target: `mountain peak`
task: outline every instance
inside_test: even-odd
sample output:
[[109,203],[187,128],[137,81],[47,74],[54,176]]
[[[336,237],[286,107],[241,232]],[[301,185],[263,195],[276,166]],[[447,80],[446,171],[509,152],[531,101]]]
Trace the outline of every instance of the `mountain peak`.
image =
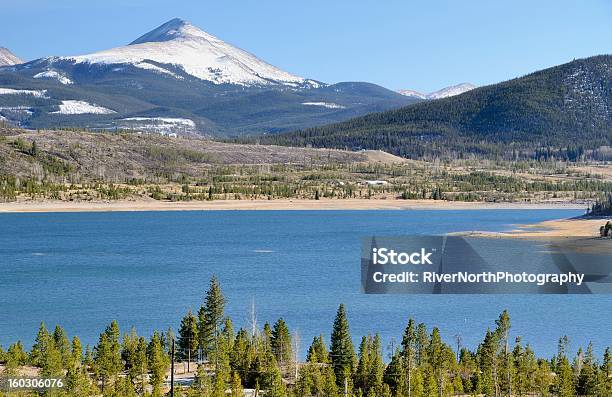
[[191,76],[217,84],[231,84],[247,86],[255,85],[259,86],[278,85],[297,87],[317,87],[318,83],[286,72],[269,64],[252,54],[207,33],[183,19],[174,18],[140,37],[128,45],[85,55],[64,58],[80,63],[84,62],[92,64],[130,64],[138,68],[150,70],[179,78],[183,77],[174,73],[177,68]]
[[180,38],[186,38],[190,36],[195,36],[204,37],[209,35],[182,18],[174,18],[138,38],[129,44],[132,45],[150,42],[161,42],[168,41]]
[[3,66],[10,66],[23,63],[23,60],[22,60],[14,54],[8,49],[4,47],[0,47],[0,67]]

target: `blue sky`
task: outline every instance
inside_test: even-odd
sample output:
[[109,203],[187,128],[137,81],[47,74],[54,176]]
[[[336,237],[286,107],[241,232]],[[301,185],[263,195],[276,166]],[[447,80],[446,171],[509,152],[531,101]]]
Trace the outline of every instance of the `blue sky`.
[[272,64],[293,73],[330,83],[342,81],[370,81],[392,89],[409,88],[427,92],[460,82],[471,82],[478,85],[493,83],[582,57],[612,52],[612,0],[575,1],[436,1],[309,0],[305,1],[275,0],[210,1],[206,0],[117,0],[95,1],[71,0],[0,0],[0,46],[5,46],[27,60],[49,55],[76,55],[125,44],[173,17],[184,18],[211,34],[253,53]]

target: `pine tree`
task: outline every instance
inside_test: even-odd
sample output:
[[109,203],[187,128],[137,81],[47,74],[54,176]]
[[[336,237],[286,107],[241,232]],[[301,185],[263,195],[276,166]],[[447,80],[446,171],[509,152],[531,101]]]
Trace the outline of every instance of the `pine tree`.
[[150,341],[147,349],[148,365],[151,374],[150,379],[150,383],[153,391],[152,393],[154,397],[161,396],[161,386],[165,378],[165,374],[170,364],[169,359],[164,349],[161,335],[156,331],[155,331]]
[[18,367],[22,366],[26,364],[28,360],[28,356],[24,349],[22,342],[20,341],[10,345],[5,355],[5,375],[15,375]]
[[63,328],[56,324],[53,335],[53,339],[54,343],[60,354],[62,362],[62,366],[65,368],[68,368],[71,357],[71,345],[66,333]]
[[220,371],[215,372],[214,380],[214,384],[212,393],[212,397],[225,397],[226,386],[225,377],[226,379],[226,374]]
[[276,358],[278,362],[282,363],[286,363],[292,359],[292,355],[291,338],[289,330],[284,320],[281,317],[274,325],[272,330],[271,341],[271,345],[272,351]]
[[406,370],[406,379],[407,385],[408,397],[412,396],[411,390],[412,388],[412,371],[414,366],[416,353],[417,338],[415,326],[415,323],[413,319],[409,319],[408,324],[404,332],[402,340],[402,356]]
[[445,347],[443,342],[442,342],[438,328],[433,328],[430,340],[428,351],[429,362],[433,372],[432,373],[437,384],[437,389],[441,397],[446,385],[445,386],[446,377],[447,361],[447,357],[445,354]]
[[121,377],[117,379],[113,396],[120,397],[137,397],[136,390],[135,392],[134,386],[130,378],[126,377]]
[[558,362],[556,368],[556,375],[555,390],[558,397],[574,397],[575,395],[573,372],[568,360],[566,356],[562,356]]
[[429,343],[429,338],[426,326],[424,323],[419,323],[417,327],[416,350],[416,354],[417,364],[421,365],[427,361],[427,350]]
[[358,362],[355,375],[354,381],[355,387],[365,393],[366,393],[368,389],[369,373],[371,366],[369,361],[371,356],[369,351],[370,345],[367,338],[363,335],[358,351]]
[[92,383],[86,371],[83,367],[74,366],[69,368],[66,374],[65,390],[70,397],[89,397],[100,393]]
[[178,354],[180,359],[191,361],[195,357],[197,356],[198,340],[198,321],[190,309],[186,316],[182,319],[179,331],[178,346]]
[[608,346],[605,351],[602,364],[599,373],[598,392],[600,396],[607,396],[612,395],[612,352]]
[[382,349],[381,342],[379,334],[376,334],[373,339],[371,343],[370,354],[370,369],[369,384],[378,396],[382,391],[384,372],[385,366],[383,360],[382,353]]
[[271,374],[271,383],[269,388],[266,393],[266,397],[287,397],[287,391],[285,385],[283,384],[280,370],[277,366],[273,366]]
[[85,353],[83,359],[83,365],[84,365],[86,369],[92,369],[93,371],[94,363],[94,355],[92,350],[89,344],[87,345],[86,346]]
[[94,349],[94,369],[97,376],[101,383],[101,388],[103,393],[110,377],[114,371],[113,368],[111,356],[112,356],[110,344],[107,333],[102,333],[98,343]]
[[535,389],[539,396],[543,397],[547,397],[550,395],[550,391],[553,381],[553,374],[548,362],[545,360],[539,360],[537,371],[535,375]]
[[70,364],[66,373],[66,390],[71,397],[87,397],[98,394],[98,392],[92,383],[83,364],[83,352],[82,345],[78,337],[75,336],[72,341]]
[[323,340],[323,336],[321,335],[319,336],[315,336],[311,345],[308,350],[307,355],[307,362],[316,363],[329,363],[330,361],[329,354],[326,346]]
[[233,348],[233,345],[235,340],[234,329],[232,320],[228,317],[226,317],[224,321],[224,323],[222,331],[222,335],[227,342],[228,346],[227,347],[230,352]]
[[407,378],[404,376],[406,371],[405,370],[404,361],[400,349],[396,349],[392,353],[391,360],[385,369],[383,378],[385,383],[388,384],[393,394],[400,396],[407,395],[406,387],[407,383]]
[[123,364],[121,358],[120,345],[119,341],[120,333],[118,325],[116,321],[113,321],[100,336],[98,344],[94,349],[94,360],[96,372],[102,383],[102,389],[103,393],[108,382],[115,379],[117,375],[123,368]]
[[507,310],[504,310],[496,321],[497,327],[495,331],[498,340],[500,344],[499,349],[501,350],[500,355],[503,358],[498,366],[501,373],[505,374],[501,383],[503,388],[509,396],[512,395],[512,362],[510,361],[509,346],[509,332],[511,327],[510,322],[510,318]]
[[475,385],[478,375],[478,369],[475,360],[475,356],[466,348],[462,348],[460,352],[459,367],[459,373],[462,379],[463,386],[463,390],[467,393],[473,393],[475,390]]
[[[254,354],[254,349],[249,336],[246,330],[240,329],[236,335],[232,348],[230,359],[231,368],[241,374],[248,374]],[[244,375],[242,381],[246,384],[248,377]]]
[[224,300],[218,280],[213,276],[210,282],[209,290],[207,290],[204,304],[200,309],[198,313],[199,318],[198,333],[198,343],[206,357],[215,348],[214,344],[216,343],[217,337],[221,329],[221,324],[224,314],[225,298]]
[[272,330],[270,325],[267,321],[263,327],[263,331],[261,337],[261,346],[265,352],[271,352],[272,348],[271,344],[272,334]]
[[232,336],[230,331],[225,329],[217,337],[217,341],[215,344],[215,348],[210,354],[211,359],[214,364],[215,372],[224,376],[224,382],[231,385],[231,358]]
[[[148,371],[148,347],[145,338],[141,336],[140,338],[139,336],[136,352],[134,359],[133,364],[134,373],[138,373],[138,377],[140,380],[140,387],[139,392],[141,395],[144,394],[146,386],[146,374]],[[133,377],[136,378],[136,376]]]
[[497,347],[496,336],[488,328],[484,339],[478,348],[477,355],[478,366],[479,366],[481,372],[477,379],[476,392],[491,396],[496,395],[495,376],[496,355]]
[[590,342],[582,360],[582,364],[577,376],[576,392],[580,395],[590,396],[593,395],[597,395],[598,383],[598,367],[594,359],[593,352],[593,346]]
[[30,355],[32,364],[35,366],[40,367],[42,366],[43,358],[44,353],[47,348],[48,344],[50,340],[50,335],[46,327],[44,322],[41,322],[35,341],[34,345],[32,347]]
[[72,341],[71,348],[71,352],[70,367],[81,367],[83,362],[83,349],[82,344],[80,340],[77,336],[74,336]]
[[49,333],[43,321],[39,328],[39,330],[35,342],[31,350],[31,362],[37,367],[41,368],[41,374],[50,377],[61,375],[63,367],[62,362],[62,356],[56,345],[53,335]]
[[344,305],[340,304],[334,322],[331,337],[331,362],[335,372],[336,382],[339,387],[343,388],[350,379],[354,370],[355,362],[355,353],[350,333],[348,321]]
[[244,393],[243,388],[240,377],[237,372],[233,372],[232,378],[231,391],[231,397],[244,397]]

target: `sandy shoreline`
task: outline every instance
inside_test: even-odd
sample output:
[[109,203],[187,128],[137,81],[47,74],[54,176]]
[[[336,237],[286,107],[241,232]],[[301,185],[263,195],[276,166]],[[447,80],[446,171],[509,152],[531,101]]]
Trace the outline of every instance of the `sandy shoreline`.
[[457,202],[426,200],[381,200],[359,199],[327,200],[220,200],[212,201],[168,202],[152,200],[95,202],[32,201],[0,203],[0,213],[39,212],[119,212],[142,211],[197,211],[220,210],[452,210],[515,209],[584,209],[585,205],[581,204],[559,203],[494,203],[472,202]]
[[460,235],[464,235],[476,237],[503,238],[524,238],[528,239],[537,238],[566,238],[579,237],[598,238],[600,227],[606,223],[608,219],[600,218],[596,219],[588,218],[578,218],[576,219],[562,219],[546,221],[540,223],[527,225],[520,225],[514,230],[507,232],[483,232],[479,231],[465,232],[457,233]]

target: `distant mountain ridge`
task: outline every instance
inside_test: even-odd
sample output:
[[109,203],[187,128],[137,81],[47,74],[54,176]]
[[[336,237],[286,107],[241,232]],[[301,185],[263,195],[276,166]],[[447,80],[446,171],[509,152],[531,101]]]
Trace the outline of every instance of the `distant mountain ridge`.
[[439,90],[426,94],[421,93],[417,91],[407,89],[403,89],[396,91],[399,93],[406,96],[415,98],[420,99],[427,99],[431,100],[445,98],[453,96],[458,95],[471,90],[478,87],[470,83],[462,83],[459,84],[443,88]]
[[18,57],[14,54],[8,49],[4,47],[0,47],[0,67],[3,66],[10,66],[19,64],[23,63],[23,60]]
[[578,159],[584,155],[596,156],[607,147],[612,145],[612,54],[577,60],[504,82],[474,89],[459,95],[433,101],[425,101],[399,109],[372,114],[328,126],[312,128],[266,139],[265,143],[300,146],[379,149],[401,156],[415,158],[447,156],[452,157],[479,155],[498,157],[559,158]]
[[0,117],[15,125],[27,128],[64,127],[82,127],[107,130],[128,129],[169,134],[196,134],[214,136],[253,134],[272,134],[345,120],[368,113],[402,107],[417,100],[369,83],[353,82],[330,85],[284,71],[267,63],[248,52],[226,43],[181,19],[172,19],[126,45],[85,55],[46,57],[22,64],[0,67]]

